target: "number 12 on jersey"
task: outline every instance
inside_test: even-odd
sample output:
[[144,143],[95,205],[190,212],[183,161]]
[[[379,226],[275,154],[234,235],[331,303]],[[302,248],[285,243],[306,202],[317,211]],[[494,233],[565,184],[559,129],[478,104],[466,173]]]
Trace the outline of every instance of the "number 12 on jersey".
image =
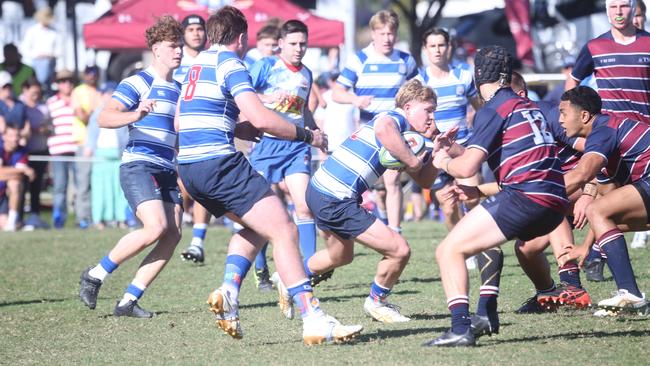
[[534,136],[534,142],[536,145],[547,144],[552,144],[556,142],[553,136],[547,129],[546,121],[544,115],[540,111],[536,110],[528,111],[522,111],[522,115],[526,118],[530,126]]

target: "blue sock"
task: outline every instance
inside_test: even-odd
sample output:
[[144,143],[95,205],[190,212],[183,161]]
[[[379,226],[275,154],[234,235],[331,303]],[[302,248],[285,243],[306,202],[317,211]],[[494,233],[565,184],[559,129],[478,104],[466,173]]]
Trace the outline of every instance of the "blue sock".
[[299,235],[299,239],[300,249],[303,258],[307,259],[311,257],[315,253],[316,247],[316,227],[313,219],[297,219],[297,226]]
[[480,295],[476,313],[481,316],[487,316],[493,329],[498,329],[499,325],[498,313],[497,309],[498,307],[498,303],[499,287],[485,285],[480,287]]
[[590,261],[598,259],[601,259],[601,254],[600,249],[597,245],[593,245],[589,252],[588,257],[587,255],[586,261]]
[[458,334],[463,334],[469,330],[471,324],[471,320],[469,316],[469,298],[466,296],[459,296],[447,300],[448,307],[451,313],[451,329],[453,333]]
[[231,299],[237,299],[241,284],[251,266],[251,262],[246,258],[239,255],[233,254],[227,256],[226,261],[223,284],[223,287],[230,292]]
[[313,277],[314,275],[314,273],[309,269],[308,262],[309,258],[305,258],[303,261],[303,264],[305,272],[308,278],[309,277]]
[[262,269],[267,268],[267,264],[266,253],[268,245],[268,242],[262,246],[255,259],[255,267],[258,271]]
[[375,208],[374,215],[381,221],[386,225],[388,225],[388,223],[387,212],[384,210],[379,209],[379,208],[377,205]]
[[108,255],[106,255],[101,259],[99,263],[104,270],[108,273],[112,273],[115,269],[117,269],[119,265],[115,263],[111,260],[110,259]]
[[296,306],[300,311],[302,318],[315,315],[320,316],[324,315],[323,311],[320,309],[319,302],[313,295],[313,290],[308,279],[306,279],[296,284],[293,285],[287,289]]
[[375,303],[383,302],[390,293],[391,289],[381,286],[375,281],[373,281],[373,282],[370,289],[370,294],[369,296],[373,299]]
[[193,227],[193,237],[195,238],[199,238],[202,240],[204,240],[206,236],[207,230],[207,224],[194,224]]
[[618,289],[624,289],[635,296],[642,297],[641,293],[637,286],[633,270],[630,261],[626,243],[622,232],[617,227],[602,235],[597,241],[600,247],[606,254],[608,259],[607,263],[616,283]]
[[580,273],[579,267],[575,261],[572,261],[567,263],[563,266],[558,269],[558,274],[561,281],[579,288],[581,288]]
[[142,289],[132,283],[131,285],[130,283],[126,290],[126,293],[130,294],[137,299],[140,299],[144,293],[144,289]]

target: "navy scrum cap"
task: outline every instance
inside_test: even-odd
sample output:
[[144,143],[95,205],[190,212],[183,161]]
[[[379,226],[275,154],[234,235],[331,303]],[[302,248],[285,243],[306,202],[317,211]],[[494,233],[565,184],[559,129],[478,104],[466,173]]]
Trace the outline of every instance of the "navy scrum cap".
[[184,18],[181,23],[183,29],[187,28],[189,25],[198,24],[200,24],[205,30],[205,20],[200,16],[195,14],[191,14]]
[[480,49],[475,56],[475,82],[477,87],[483,84],[501,81],[505,84],[509,84],[511,82],[513,66],[512,58],[505,48],[496,45],[494,46],[490,46]]

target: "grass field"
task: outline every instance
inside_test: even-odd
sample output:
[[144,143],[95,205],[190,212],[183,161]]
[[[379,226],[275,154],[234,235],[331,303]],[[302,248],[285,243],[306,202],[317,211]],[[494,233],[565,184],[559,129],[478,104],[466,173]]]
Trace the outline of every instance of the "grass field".
[[[176,256],[141,300],[143,307],[157,312],[157,316],[149,320],[114,318],[111,314],[115,304],[130,281],[142,255],[126,263],[110,276],[102,288],[96,311],[90,311],[78,300],[78,278],[83,268],[97,262],[124,232],[120,230],[84,231],[73,229],[24,233],[0,233],[0,364],[188,364],[247,365],[320,364],[427,365],[431,364],[532,365],[641,365],[650,363],[650,317],[594,318],[591,311],[561,310],[557,314],[517,315],[513,312],[534,290],[516,263],[511,243],[504,246],[506,254],[500,300],[501,334],[480,339],[479,347],[468,349],[433,349],[420,347],[421,343],[439,335],[450,325],[433,249],[446,232],[439,223],[426,222],[405,225],[405,234],[413,248],[411,260],[391,298],[413,321],[397,325],[383,325],[363,316],[362,305],[372,279],[378,255],[359,246],[353,264],[336,271],[333,278],[315,289],[324,309],[344,322],[363,324],[366,330],[354,345],[302,346],[300,320],[284,320],[277,307],[275,293],[258,293],[251,275],[245,282],[240,299],[244,340],[235,341],[217,329],[205,303],[208,293],[221,282],[228,232],[221,228],[211,228],[208,234],[206,266],[196,266],[181,261],[177,256],[187,243],[187,237],[179,245]],[[650,291],[650,249],[630,251],[641,289]],[[615,286],[606,269],[607,282],[586,284],[594,300],[609,297]],[[471,303],[476,304],[478,272],[472,271]]]

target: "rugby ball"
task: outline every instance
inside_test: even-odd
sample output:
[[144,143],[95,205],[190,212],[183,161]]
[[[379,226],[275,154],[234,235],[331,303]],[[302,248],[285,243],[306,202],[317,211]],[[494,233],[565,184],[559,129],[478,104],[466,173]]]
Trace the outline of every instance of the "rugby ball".
[[[426,148],[426,141],[425,137],[420,134],[416,132],[411,131],[407,131],[401,134],[405,143],[410,147],[413,154],[417,156],[419,154]],[[392,156],[389,151],[382,146],[379,152],[379,160],[382,165],[383,166],[388,169],[400,169],[405,167],[405,164]]]

